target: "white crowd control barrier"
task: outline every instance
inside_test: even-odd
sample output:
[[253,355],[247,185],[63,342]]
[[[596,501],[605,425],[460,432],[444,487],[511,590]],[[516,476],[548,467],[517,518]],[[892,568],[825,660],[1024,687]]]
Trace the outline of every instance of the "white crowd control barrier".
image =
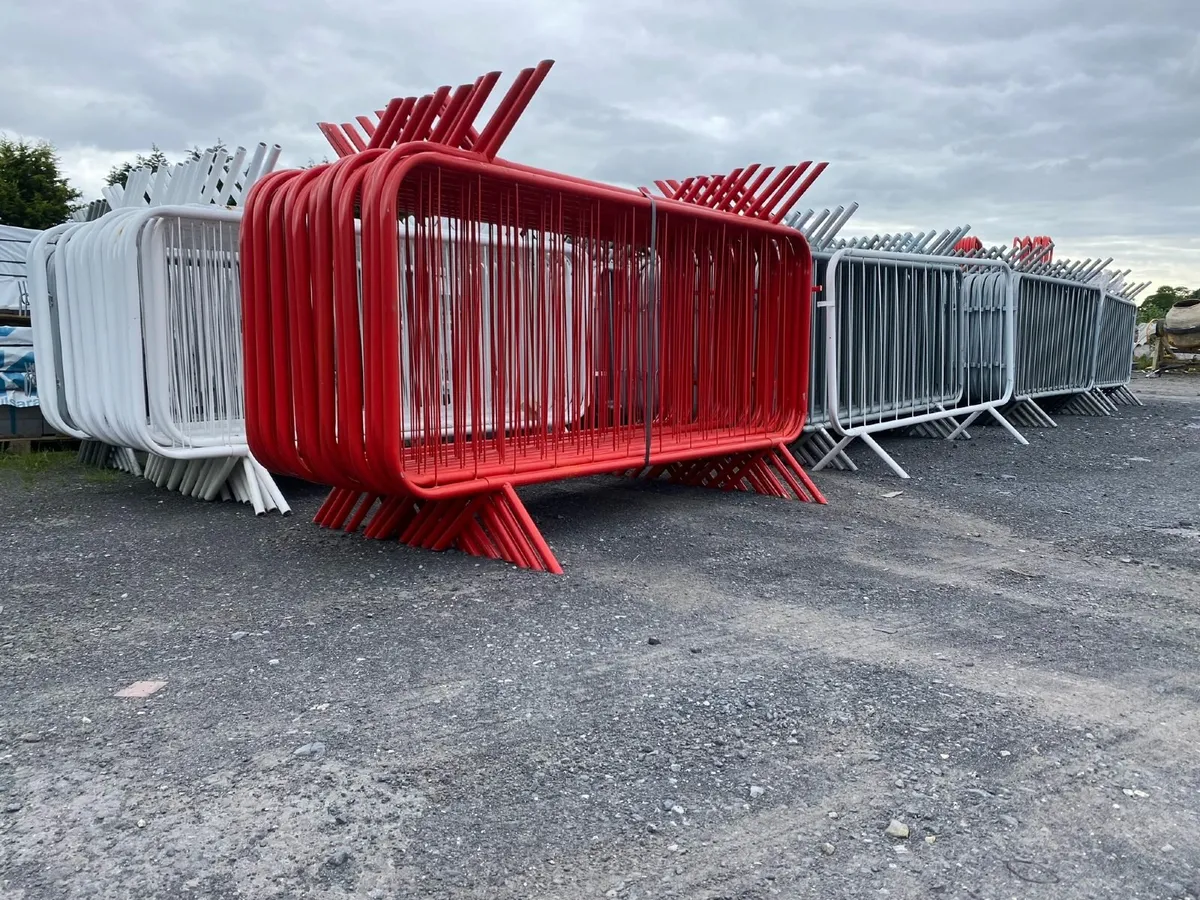
[[[1013,275],[1003,261],[860,248],[856,246],[839,249],[829,258],[820,306],[825,318],[826,403],[832,431],[840,437],[813,469],[823,469],[856,438],[861,439],[901,478],[910,476],[873,438],[876,433],[941,421],[954,423],[946,437],[955,438],[980,414],[988,413],[1022,444],[1027,442],[999,412],[1012,396],[1014,380]],[[946,247],[941,240],[923,246]]]
[[[828,406],[826,332],[826,319],[818,307],[827,290],[826,283],[829,262],[835,252],[848,248],[873,249],[896,253],[943,255],[952,252],[956,243],[970,231],[968,226],[929,232],[888,234],[844,239],[837,236],[858,208],[857,202],[847,206],[815,213],[811,210],[794,214],[787,223],[804,233],[811,246],[814,264],[814,282],[809,411],[804,430],[796,446],[797,454],[812,466],[822,463],[841,469],[856,470],[856,466],[837,437],[830,433],[832,419]],[[957,424],[951,418],[949,426],[938,421],[911,426],[920,431],[931,425],[930,432],[947,438]]]
[[105,194],[110,210],[94,220],[52,229],[30,253],[31,265],[40,271],[34,323],[57,378],[50,423],[64,432],[113,446],[127,469],[140,465],[131,449],[148,454],[144,475],[158,485],[204,499],[232,498],[251,503],[257,512],[289,509],[270,475],[248,453],[244,422],[238,234],[242,214],[236,207],[255,180],[272,169],[280,149],[260,144],[248,162],[243,148],[230,157],[223,151],[210,151],[185,164],[132,172],[124,189]]
[[30,312],[34,333],[34,349],[40,375],[40,400],[43,416],[55,430],[84,442],[80,455],[82,460],[102,464],[111,459],[119,467],[141,474],[140,466],[135,456],[125,448],[113,448],[93,438],[79,428],[71,417],[66,400],[66,371],[74,372],[74,357],[64,354],[55,258],[59,237],[73,229],[74,224],[95,221],[115,208],[123,208],[125,204],[143,206],[152,201],[156,183],[152,181],[153,170],[145,168],[130,172],[125,187],[118,183],[103,188],[104,199],[94,201],[75,210],[69,222],[43,231],[29,246],[27,258]]

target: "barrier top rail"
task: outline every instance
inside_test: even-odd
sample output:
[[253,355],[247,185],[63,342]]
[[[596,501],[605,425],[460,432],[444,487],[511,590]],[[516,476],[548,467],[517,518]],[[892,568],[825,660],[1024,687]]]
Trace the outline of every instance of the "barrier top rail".
[[[782,222],[792,208],[828,166],[828,162],[806,161],[783,167],[771,179],[775,166],[762,167],[759,163],[736,169],[726,175],[691,176],[680,181],[670,179],[657,180],[653,183],[664,198],[748,217],[760,218],[777,224]],[[639,189],[645,197],[653,197],[651,188],[643,187]]]
[[372,149],[388,149],[408,142],[427,141],[481,154],[490,160],[494,158],[552,67],[554,60],[543,60],[536,67],[522,69],[482,130],[475,129],[475,122],[502,74],[498,71],[488,72],[469,84],[463,84],[454,89],[445,84],[431,93],[418,97],[392,98],[384,109],[376,111],[377,121],[362,115],[355,117],[361,132],[350,121],[339,125],[321,121],[318,126],[338,155],[344,157]]
[[858,202],[853,202],[847,206],[839,206],[832,210],[826,209],[819,212],[809,209],[802,213],[797,211],[790,214],[785,218],[785,224],[798,230],[805,235],[814,253],[824,252],[837,238],[841,230],[859,208]]
[[970,225],[962,225],[951,229],[923,231],[915,234],[911,232],[856,237],[827,243],[823,249],[827,251],[835,251],[841,249],[859,249],[898,253],[934,255],[940,256],[953,254],[955,247],[970,230]]

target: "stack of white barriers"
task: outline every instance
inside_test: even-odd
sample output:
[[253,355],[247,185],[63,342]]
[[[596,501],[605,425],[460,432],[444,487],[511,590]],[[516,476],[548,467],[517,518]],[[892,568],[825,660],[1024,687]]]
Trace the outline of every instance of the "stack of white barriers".
[[99,464],[113,464],[149,479],[162,487],[206,500],[233,499],[252,504],[256,513],[290,510],[272,477],[248,452],[244,413],[239,260],[240,202],[255,181],[274,167],[280,148],[259,144],[255,152],[212,150],[185,164],[132,171],[123,190],[118,184],[105,191],[105,202],[79,212],[78,219],[42,233],[29,247],[29,295],[44,416],[53,427],[84,442],[80,457]]

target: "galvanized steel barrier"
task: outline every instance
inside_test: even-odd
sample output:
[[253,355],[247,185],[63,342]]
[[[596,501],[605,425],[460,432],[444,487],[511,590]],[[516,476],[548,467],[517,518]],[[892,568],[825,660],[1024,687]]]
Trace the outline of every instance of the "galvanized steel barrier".
[[418,98],[392,100],[376,122],[359,117],[369,141],[348,125],[322,127],[341,156],[335,163],[269,175],[250,192],[242,236],[247,431],[251,448],[271,469],[335,486],[316,519],[320,524],[436,550],[450,548],[557,573],[562,568],[514,490],[524,484],[612,472],[824,502],[786,447],[804,426],[808,362],[809,314],[795,299],[811,289],[811,258],[804,238],[771,218],[787,209],[753,192],[742,215],[545,172],[495,156],[551,65],[523,70],[486,124],[476,132],[474,123],[500,73]]
[[[1048,237],[1016,238],[1010,248],[969,248],[965,257],[1004,259],[1016,273],[1016,337],[1017,371],[1011,405],[1005,412],[1020,423],[1036,427],[1057,427],[1043,405],[1049,399],[1065,412],[1110,416],[1116,410],[1114,400],[1133,404],[1137,402],[1125,387],[1131,376],[1136,307],[1131,298],[1119,296],[1129,272],[1111,273],[1106,270],[1112,259],[1054,260],[1054,243]],[[1128,289],[1132,295],[1146,286]]]
[[1089,280],[1111,261],[1049,262],[1054,245],[1047,243],[1031,254],[1029,246],[1022,246],[1013,263],[1017,272],[1017,376],[1013,397],[1015,402],[1014,415],[1029,424],[1052,427],[1056,425],[1039,402],[1051,398],[1087,397],[1094,386],[1095,352],[1104,290]]
[[1128,285],[1124,281],[1129,272],[1121,272],[1105,280],[1104,296],[1095,348],[1095,370],[1094,387],[1108,402],[1132,405],[1143,405],[1128,389],[1132,375],[1134,346],[1136,341],[1138,307],[1135,299],[1150,284]]
[[[814,257],[814,269],[817,279],[817,297],[824,296],[829,261],[838,249],[852,248],[909,254],[947,254],[970,228],[966,225],[940,231],[877,234],[846,239],[837,237],[836,231],[823,239],[818,235]],[[814,408],[811,421],[816,425],[808,427],[797,447],[800,458],[814,466],[856,470],[839,437],[829,434],[832,423],[827,404],[827,382],[826,327],[824,314],[817,312],[814,322],[814,334],[820,333],[820,343],[813,342],[813,368],[821,373],[814,376],[814,384],[819,381],[822,393],[814,402],[820,409]],[[946,420],[934,420],[903,426],[919,434],[947,438],[958,424],[951,418]],[[791,224],[808,234],[810,227],[806,215],[796,217]],[[813,222],[819,224],[819,216]]]
[[1013,391],[1013,318],[1011,273],[1002,262],[987,260],[964,261],[943,256],[845,248],[833,253],[827,273],[825,299],[820,303],[826,317],[827,404],[838,442],[813,469],[819,470],[857,437],[863,441],[902,479],[910,476],[872,437],[878,432],[967,416],[947,437],[954,438],[980,414],[989,413],[1020,442],[1026,442],[999,412]]

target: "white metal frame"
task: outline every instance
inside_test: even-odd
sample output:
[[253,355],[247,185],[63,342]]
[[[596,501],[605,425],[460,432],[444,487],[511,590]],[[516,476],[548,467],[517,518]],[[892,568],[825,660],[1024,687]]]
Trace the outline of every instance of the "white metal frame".
[[[874,433],[965,415],[969,416],[950,437],[956,436],[979,415],[986,412],[994,418],[1020,443],[1027,444],[1025,439],[998,411],[1012,396],[1014,384],[1014,345],[1013,274],[1011,268],[1002,260],[978,259],[959,261],[952,257],[851,248],[837,250],[830,260],[826,280],[826,299],[817,305],[825,310],[826,322],[827,403],[833,428],[841,438],[813,468],[820,470],[856,438],[862,439],[900,478],[906,479],[910,476],[873,438]],[[892,416],[855,424],[842,422],[840,416],[840,326],[837,267],[844,259],[861,259],[897,267],[916,264],[934,267],[977,270],[990,268],[1003,273],[1007,284],[1004,318],[1005,330],[1003,344],[1005,376],[1002,396],[989,401],[963,405],[949,405],[929,412]],[[963,307],[959,304],[955,326],[961,328]],[[956,366],[964,365],[961,358],[953,361]]]
[[[241,222],[241,211],[226,208],[242,199],[256,179],[272,169],[280,151],[261,143],[247,164],[242,147],[232,156],[214,150],[179,166],[131,172],[124,189],[114,185],[104,193],[111,210],[95,220],[64,225],[43,235],[29,254],[35,264],[36,354],[44,359],[63,392],[47,405],[47,421],[67,434],[149,454],[145,476],[166,488],[209,499],[235,497],[252,503],[257,513],[289,509],[270,475],[249,455],[242,409],[240,291],[237,284],[237,236],[228,231]],[[118,452],[118,464],[135,471],[139,460],[124,448]],[[171,225],[197,241],[196,245],[167,239]],[[193,382],[178,375],[194,366],[198,374]],[[205,243],[214,233],[224,242],[219,248]],[[48,284],[48,266],[53,266],[54,290]],[[214,418],[213,410],[226,410],[225,419]],[[86,455],[108,460],[108,451]]]

